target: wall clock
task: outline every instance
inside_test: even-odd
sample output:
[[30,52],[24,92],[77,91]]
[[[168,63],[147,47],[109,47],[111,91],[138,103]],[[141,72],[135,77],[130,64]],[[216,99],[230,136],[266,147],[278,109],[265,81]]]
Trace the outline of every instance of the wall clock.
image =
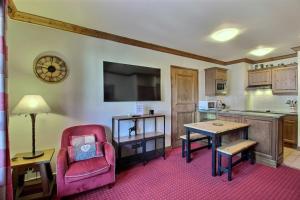
[[34,69],[33,69],[37,77],[42,80],[51,83],[56,83],[61,81],[65,79],[68,73],[68,71],[66,63],[60,58],[59,57],[50,55],[46,55],[39,58],[37,60],[34,65]]

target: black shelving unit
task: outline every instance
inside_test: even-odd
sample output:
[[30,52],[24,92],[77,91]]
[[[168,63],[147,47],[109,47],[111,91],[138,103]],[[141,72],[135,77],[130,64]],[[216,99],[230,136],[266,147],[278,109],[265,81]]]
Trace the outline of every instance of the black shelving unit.
[[[130,116],[112,116],[112,142],[116,150],[117,164],[117,171],[121,170],[128,167],[141,162],[145,164],[150,160],[157,157],[162,156],[165,160],[165,115],[161,114],[152,114],[154,115],[146,114],[148,115]],[[124,121],[133,121],[134,123],[133,127],[129,128],[128,133],[124,134],[120,134],[121,122]],[[122,156],[122,150],[125,145],[130,146],[136,152],[132,155],[128,156]],[[145,129],[146,121],[150,119],[154,119],[154,132],[146,132]],[[154,141],[154,150],[150,151],[147,151],[146,146],[148,141]],[[163,130],[159,132],[157,126],[158,120],[163,120]],[[137,128],[139,120],[142,120],[142,133],[137,133]],[[157,140],[162,139],[162,143],[163,143],[161,148],[157,148]],[[139,153],[138,148],[142,148]],[[134,134],[131,133],[134,132]]]

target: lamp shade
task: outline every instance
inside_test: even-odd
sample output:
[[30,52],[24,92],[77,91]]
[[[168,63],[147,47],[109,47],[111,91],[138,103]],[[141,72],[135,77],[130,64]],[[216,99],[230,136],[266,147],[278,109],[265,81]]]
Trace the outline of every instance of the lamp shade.
[[33,114],[41,113],[45,113],[50,112],[50,108],[42,96],[38,95],[25,95],[19,102],[13,110],[12,114],[30,114],[35,113]]

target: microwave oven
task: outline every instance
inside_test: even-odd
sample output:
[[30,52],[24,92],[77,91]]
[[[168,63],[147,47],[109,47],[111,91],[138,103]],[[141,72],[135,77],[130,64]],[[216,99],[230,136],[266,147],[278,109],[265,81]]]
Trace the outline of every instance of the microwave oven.
[[206,110],[213,109],[217,109],[218,106],[217,103],[218,105],[217,101],[199,101],[199,110]]
[[216,80],[216,94],[219,95],[226,95],[227,93],[227,81],[223,80]]

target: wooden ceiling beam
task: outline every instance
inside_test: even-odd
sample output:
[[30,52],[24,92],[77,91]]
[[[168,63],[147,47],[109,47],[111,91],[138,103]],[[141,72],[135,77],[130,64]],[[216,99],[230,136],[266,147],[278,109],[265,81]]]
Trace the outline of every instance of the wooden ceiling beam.
[[294,47],[290,48],[297,52],[300,51],[300,46],[296,46],[298,47]]
[[244,63],[253,64],[255,63],[255,61],[251,59],[245,58],[241,58],[243,59],[238,59],[230,61],[225,62],[225,65],[229,65],[236,64],[244,62]]
[[13,17],[17,11],[17,9],[13,1],[14,0],[8,0],[8,14],[12,19]]
[[29,23],[48,27],[84,35],[98,38],[112,41],[125,44],[134,46],[153,50],[171,54],[184,57],[190,58],[207,62],[223,65],[226,64],[222,61],[204,56],[198,55],[191,53],[183,51],[154,44],[138,40],[109,33],[88,28],[73,24],[61,21],[40,16],[20,11],[17,11],[11,18],[15,20]]
[[[44,26],[56,29],[70,32],[79,34],[112,41],[142,48],[149,49],[161,52],[175,55],[193,59],[221,65],[230,65],[245,62],[243,63],[254,64],[278,60],[295,57],[297,57],[297,53],[257,60],[253,60],[248,58],[243,58],[225,62],[220,60],[179,50],[159,45],[125,37],[101,31],[92,29],[69,23],[28,13],[20,11],[18,11],[13,1],[14,0],[8,0],[8,13],[11,19],[28,23]],[[295,51],[300,51],[300,46],[291,48]]]
[[268,58],[264,59],[256,60],[254,64],[266,62],[269,62],[279,60],[290,58],[297,57],[297,53],[293,53],[291,54],[290,54],[279,56]]

